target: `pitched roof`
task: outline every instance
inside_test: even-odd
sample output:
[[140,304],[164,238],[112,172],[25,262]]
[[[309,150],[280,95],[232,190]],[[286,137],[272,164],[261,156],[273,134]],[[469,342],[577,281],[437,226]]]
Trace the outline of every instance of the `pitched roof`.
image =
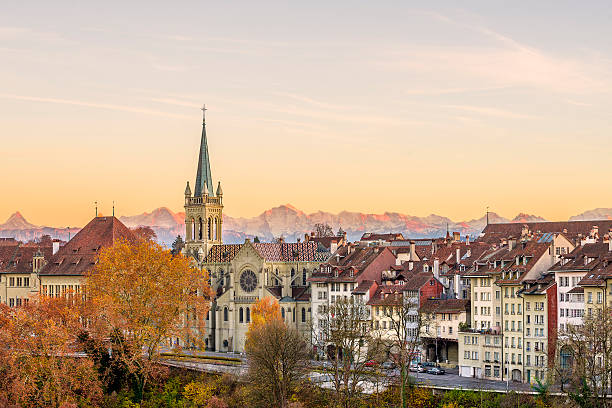
[[41,275],[81,276],[86,273],[94,266],[101,249],[112,246],[119,241],[123,239],[134,243],[137,239],[133,233],[122,223],[116,217],[96,217],[91,221],[72,238],[68,243],[61,247],[40,272]]
[[563,233],[571,240],[576,240],[580,233],[584,238],[589,235],[594,225],[597,226],[601,235],[607,233],[612,227],[612,220],[600,220],[598,221],[575,221],[553,222],[508,223],[488,224],[484,229],[481,236],[477,241],[492,243],[499,243],[500,239],[511,237],[520,237],[524,226],[528,227],[530,231],[544,233]]
[[378,241],[380,240],[385,241],[404,240],[404,236],[400,233],[364,233],[360,240],[363,241]]
[[427,299],[422,306],[423,311],[439,313],[456,313],[467,312],[470,307],[470,299]]
[[[254,248],[267,262],[322,262],[327,260],[330,254],[328,251],[320,251],[317,242],[302,242],[298,243],[250,243]],[[220,263],[231,262],[238,253],[244,244],[222,244],[220,245],[213,245],[210,251],[204,259],[203,263]]]
[[27,243],[23,244],[15,240],[13,245],[0,245],[0,273],[33,273],[33,261],[34,255],[40,252],[47,261],[51,258],[53,249],[51,242],[37,243]]
[[610,252],[608,243],[598,242],[596,243],[589,243],[576,247],[572,252],[561,256],[561,261],[554,265],[550,270],[552,272],[575,271],[589,271],[593,270],[599,266],[601,262],[608,259],[612,260],[612,252]]
[[214,196],[213,184],[208,149],[205,122],[205,108],[203,108],[203,119],[201,141],[199,153],[197,173],[196,174],[196,181],[194,194],[195,198],[204,195],[204,184],[206,184],[209,196]]

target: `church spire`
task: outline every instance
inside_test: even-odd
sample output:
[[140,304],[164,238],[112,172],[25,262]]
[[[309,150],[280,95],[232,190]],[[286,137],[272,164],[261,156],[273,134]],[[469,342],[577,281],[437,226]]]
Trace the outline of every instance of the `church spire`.
[[213,185],[210,164],[207,142],[205,123],[205,112],[206,110],[205,105],[200,109],[203,111],[203,120],[201,142],[199,154],[198,165],[194,195],[197,197],[202,195],[204,191],[204,183],[206,183],[209,194],[213,195]]

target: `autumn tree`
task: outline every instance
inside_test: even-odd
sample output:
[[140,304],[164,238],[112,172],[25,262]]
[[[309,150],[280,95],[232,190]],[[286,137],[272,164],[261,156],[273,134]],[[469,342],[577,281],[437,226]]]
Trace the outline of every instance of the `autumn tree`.
[[279,407],[283,408],[288,407],[289,396],[294,392],[305,375],[308,358],[308,354],[306,342],[302,335],[295,329],[287,326],[281,316],[278,302],[272,298],[264,298],[255,304],[252,309],[252,321],[249,327],[245,347],[249,362],[249,376],[252,382],[257,385],[253,389],[256,399],[268,406]]
[[139,227],[131,228],[131,230],[138,239],[145,240],[154,241],[158,238],[155,232],[151,227],[147,226],[137,226]]
[[141,398],[145,386],[153,373],[159,357],[159,346],[168,339],[176,337],[191,345],[201,345],[206,314],[209,308],[211,293],[206,272],[192,266],[190,259],[180,255],[174,256],[159,245],[149,240],[141,240],[133,244],[124,240],[101,251],[98,262],[86,277],[87,295],[98,312],[100,320],[106,325],[108,336],[115,342],[114,351],[127,369],[133,381],[137,400]]
[[51,299],[43,298],[38,301],[29,303],[24,307],[10,308],[0,304],[0,392],[0,406],[39,407],[56,407],[75,406],[79,404],[90,406],[96,405],[102,397],[102,387],[92,360],[79,355],[77,335],[83,328],[80,310],[70,299],[60,298]]
[[321,317],[321,326],[317,337],[318,347],[326,349],[330,363],[324,368],[331,377],[332,384],[336,394],[335,402],[338,406],[348,408],[358,405],[364,387],[371,377],[371,373],[366,364],[371,360],[381,361],[384,349],[379,339],[372,335],[369,323],[369,313],[366,305],[356,301],[352,297],[348,299],[339,299],[331,304],[326,314]]

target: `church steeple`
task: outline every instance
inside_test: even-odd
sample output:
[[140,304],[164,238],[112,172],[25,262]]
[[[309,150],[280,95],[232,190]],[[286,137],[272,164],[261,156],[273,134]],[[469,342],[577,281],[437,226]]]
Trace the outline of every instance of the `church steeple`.
[[204,185],[206,182],[207,189],[210,195],[214,194],[210,163],[207,142],[205,122],[205,113],[206,109],[204,104],[201,110],[203,111],[203,120],[201,141],[195,187],[194,196],[197,197],[202,196],[205,190]]

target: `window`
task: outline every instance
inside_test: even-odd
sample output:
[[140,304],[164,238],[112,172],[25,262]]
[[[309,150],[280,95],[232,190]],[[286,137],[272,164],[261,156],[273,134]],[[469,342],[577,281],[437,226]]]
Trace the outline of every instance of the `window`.
[[250,313],[250,309],[248,306],[246,309],[246,322],[249,323],[250,323],[251,319]]
[[224,313],[223,311],[224,317],[224,321],[226,321],[226,323],[229,319],[228,308],[226,307],[224,307]]
[[302,286],[306,286],[307,284],[307,272],[305,268],[303,269],[302,280]]
[[305,323],[306,321],[306,309],[304,308],[302,308],[301,315],[302,315],[301,319],[302,323]]
[[17,277],[16,280],[17,283],[16,284],[17,287],[21,287],[22,285],[22,279],[21,277]]
[[14,277],[10,277],[9,280],[9,286],[15,286],[15,279]]
[[244,311],[242,307],[239,310],[239,322],[242,323],[244,322],[244,318],[243,313]]

